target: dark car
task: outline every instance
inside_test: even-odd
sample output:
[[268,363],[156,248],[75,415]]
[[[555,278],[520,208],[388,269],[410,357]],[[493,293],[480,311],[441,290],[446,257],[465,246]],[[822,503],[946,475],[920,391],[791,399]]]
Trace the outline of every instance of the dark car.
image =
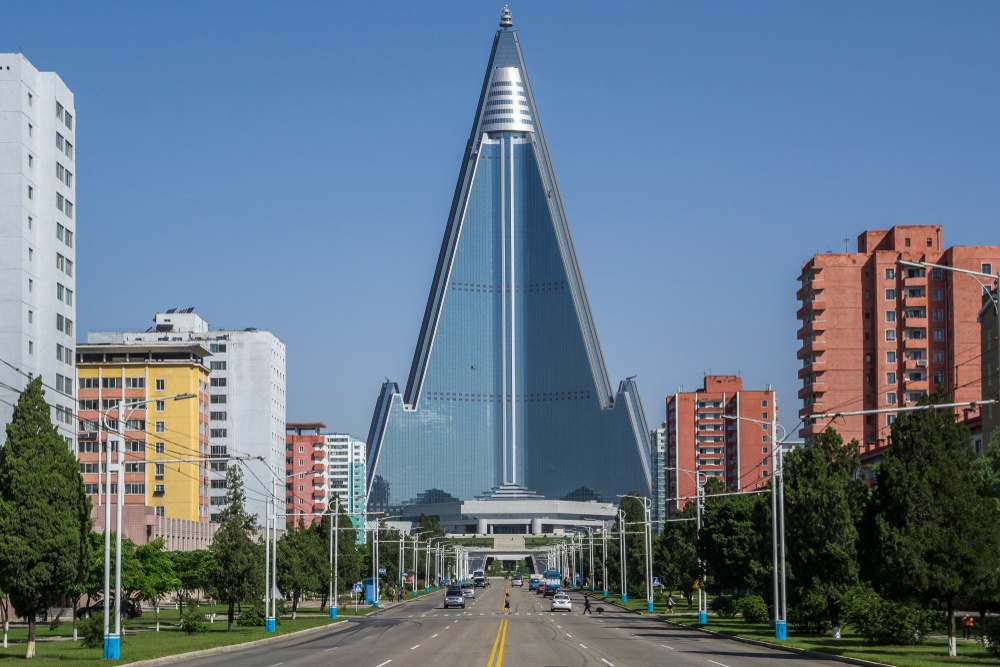
[[[120,605],[122,618],[129,620],[142,616],[141,605],[136,601],[132,599],[122,599]],[[77,618],[88,618],[94,613],[103,613],[105,608],[103,599],[89,606],[77,609]]]
[[545,593],[546,588],[546,584],[543,582],[539,582],[535,590],[537,594],[544,595]]

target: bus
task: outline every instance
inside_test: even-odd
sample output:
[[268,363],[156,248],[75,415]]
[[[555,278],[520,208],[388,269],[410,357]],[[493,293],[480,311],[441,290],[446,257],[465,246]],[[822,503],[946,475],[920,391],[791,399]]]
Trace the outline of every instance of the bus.
[[559,589],[561,582],[560,574],[558,570],[553,569],[545,570],[544,577],[544,581],[546,589],[545,592],[546,596],[553,594]]

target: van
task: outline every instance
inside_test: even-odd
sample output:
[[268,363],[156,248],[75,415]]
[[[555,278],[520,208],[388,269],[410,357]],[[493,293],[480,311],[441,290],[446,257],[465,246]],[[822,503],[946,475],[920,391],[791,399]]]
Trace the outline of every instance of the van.
[[541,575],[533,574],[529,576],[529,591],[535,591],[538,587],[539,583],[543,580],[542,579]]

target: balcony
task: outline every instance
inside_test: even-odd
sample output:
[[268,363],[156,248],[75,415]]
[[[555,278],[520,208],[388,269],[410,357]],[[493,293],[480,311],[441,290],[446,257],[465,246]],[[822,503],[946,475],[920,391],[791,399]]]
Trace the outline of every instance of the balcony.
[[810,281],[803,283],[797,291],[796,296],[797,300],[802,301],[806,299],[811,295],[821,292],[825,289],[825,280],[819,277],[815,277]]
[[812,301],[804,302],[802,306],[796,311],[796,318],[802,320],[807,315],[811,313],[825,312],[826,308],[825,300],[818,298],[814,298]]
[[799,370],[797,376],[801,380],[806,376],[812,374],[819,375],[825,372],[826,368],[826,363],[822,361],[816,361],[802,366]]
[[904,349],[909,350],[926,350],[927,346],[927,338],[904,338]]
[[804,343],[797,353],[797,358],[801,359],[806,356],[812,354],[821,354],[827,350],[827,344],[826,340],[816,340],[808,343]]
[[814,394],[818,396],[826,393],[825,382],[815,382],[799,389],[797,395],[799,399],[805,399],[806,395]]
[[929,384],[928,380],[925,376],[922,380],[916,380],[904,379],[904,382],[906,391],[920,391],[925,393],[929,391]]
[[321,462],[316,462],[312,467],[313,472],[325,472],[326,468],[325,463]]
[[904,289],[902,292],[902,296],[903,302],[906,307],[922,307],[926,308],[927,304],[927,300],[926,291],[921,292],[916,294],[912,294],[908,291]]
[[927,283],[927,279],[926,275],[914,276],[909,276],[904,273],[903,280],[903,284],[904,288],[913,287],[926,287]]

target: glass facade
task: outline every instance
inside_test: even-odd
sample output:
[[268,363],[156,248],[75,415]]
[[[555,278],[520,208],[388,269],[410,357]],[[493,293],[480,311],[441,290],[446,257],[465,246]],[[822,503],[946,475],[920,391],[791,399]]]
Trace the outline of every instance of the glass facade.
[[[382,386],[369,436],[368,509],[389,510],[404,503],[482,497],[502,485],[518,485],[550,499],[608,499],[625,492],[650,493],[650,453],[647,428],[634,382],[628,380],[611,390],[515,32],[500,30],[496,38],[455,197],[405,394],[391,381]],[[513,119],[491,116],[488,100],[502,85],[525,91],[528,108]]]

